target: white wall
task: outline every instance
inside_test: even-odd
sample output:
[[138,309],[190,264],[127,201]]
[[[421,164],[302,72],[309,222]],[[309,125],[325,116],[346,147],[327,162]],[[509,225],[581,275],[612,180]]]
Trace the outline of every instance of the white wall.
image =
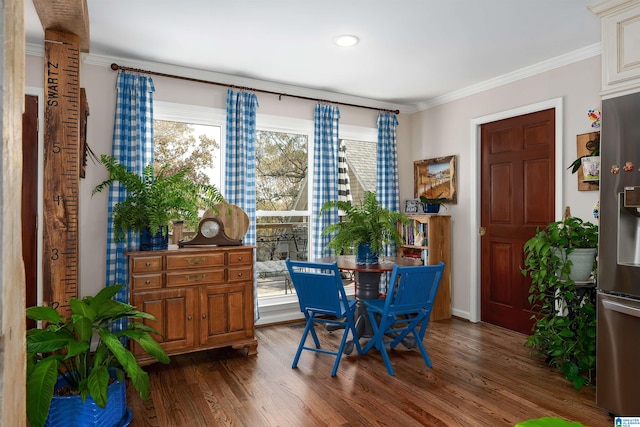
[[[458,178],[458,201],[456,205],[450,205],[444,213],[452,215],[452,306],[453,314],[476,321],[475,314],[479,312],[478,302],[472,296],[478,290],[479,278],[476,267],[479,263],[473,247],[477,238],[477,230],[472,230],[475,212],[473,203],[477,177],[472,174],[475,148],[470,134],[471,124],[474,119],[562,97],[563,121],[555,125],[562,126],[562,165],[563,175],[556,178],[562,180],[562,207],[569,205],[573,215],[594,222],[592,210],[599,197],[597,191],[581,192],[577,191],[577,176],[566,169],[577,156],[576,135],[593,131],[586,112],[591,108],[600,108],[600,55],[562,67],[413,114],[401,123],[406,122],[408,131],[401,125],[398,130],[399,139],[400,183],[401,199],[413,198],[413,161],[457,154]],[[404,150],[407,146],[411,147],[410,153]]]
[[[107,177],[105,169],[99,164],[88,161],[86,177],[80,181],[79,210],[80,292],[81,296],[95,294],[105,283],[105,260],[107,209],[108,191],[91,196],[92,189]],[[115,105],[115,88],[117,73],[106,66],[90,65],[84,57],[80,73],[81,87],[85,87],[90,111],[87,133],[87,143],[96,154],[111,154],[111,146]],[[186,81],[163,77],[152,76],[155,88],[154,100],[225,109],[227,87]],[[279,101],[278,96],[257,92],[259,105],[258,114],[313,120],[315,102],[285,96]],[[373,128],[377,127],[378,111],[354,107],[340,106],[341,115],[340,124]],[[27,75],[26,87],[31,88],[43,88],[44,76],[43,57],[27,55],[26,59]]]

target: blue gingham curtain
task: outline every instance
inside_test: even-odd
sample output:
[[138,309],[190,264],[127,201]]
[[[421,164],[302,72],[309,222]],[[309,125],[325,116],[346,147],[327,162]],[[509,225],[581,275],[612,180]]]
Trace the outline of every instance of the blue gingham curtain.
[[[377,150],[376,173],[376,192],[378,200],[382,207],[394,211],[399,211],[400,206],[399,195],[397,158],[396,129],[398,122],[396,115],[392,113],[380,113],[378,120],[378,135]],[[395,248],[388,246],[385,249],[385,255],[390,256],[395,253]]]
[[[227,93],[226,118],[226,145],[225,168],[225,197],[229,203],[237,205],[245,211],[249,218],[249,229],[244,239],[244,244],[251,245],[256,245],[256,167],[255,163],[256,145],[256,112],[258,105],[257,95],[244,92],[235,92],[229,88]],[[257,288],[257,279],[254,275],[254,315],[255,321],[259,319]]]
[[[117,93],[112,146],[112,156],[121,164],[141,175],[143,170],[146,165],[153,162],[153,105],[152,94],[154,90],[153,80],[149,77],[126,72],[120,72],[117,78]],[[126,250],[138,250],[139,238],[138,234],[129,232],[126,238],[126,242],[115,243],[112,212],[115,205],[125,199],[127,193],[117,181],[109,188],[106,265],[106,285],[125,284],[115,297],[119,301],[129,303],[129,280],[128,261],[125,255]],[[125,322],[121,321],[114,328],[118,330],[126,326]]]
[[322,206],[326,201],[338,199],[338,151],[339,147],[338,130],[338,124],[340,116],[339,108],[335,106],[318,104],[315,108],[314,121],[314,155],[312,211],[311,222],[313,243],[311,259],[314,260],[330,253],[326,246],[331,236],[322,236],[322,231],[330,224],[338,221],[338,213],[336,209],[323,213],[320,217],[319,213]]

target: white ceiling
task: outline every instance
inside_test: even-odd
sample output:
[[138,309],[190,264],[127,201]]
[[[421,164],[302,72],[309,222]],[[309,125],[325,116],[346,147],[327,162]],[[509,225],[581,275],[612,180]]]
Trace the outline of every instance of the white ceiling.
[[[480,86],[488,81],[521,74],[526,70],[572,58],[597,53],[600,36],[600,19],[586,8],[593,1],[581,0],[330,0],[317,1],[289,0],[153,0],[87,0],[90,22],[90,54],[135,62],[139,60],[176,65],[246,78],[252,87],[264,89],[276,87],[294,94],[302,88],[325,92],[328,100],[332,95],[364,98],[405,109],[415,110],[449,94]],[[26,0],[26,42],[33,45],[43,45],[43,31],[31,0]],[[340,48],[331,43],[334,36],[347,33],[357,35],[361,42],[353,48]]]

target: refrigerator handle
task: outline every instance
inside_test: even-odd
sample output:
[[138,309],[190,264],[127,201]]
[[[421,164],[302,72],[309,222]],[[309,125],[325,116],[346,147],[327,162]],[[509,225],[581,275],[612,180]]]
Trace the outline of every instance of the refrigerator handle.
[[606,300],[602,300],[602,305],[603,303],[604,308],[614,311],[640,318],[640,309],[635,308],[627,305],[611,301]]

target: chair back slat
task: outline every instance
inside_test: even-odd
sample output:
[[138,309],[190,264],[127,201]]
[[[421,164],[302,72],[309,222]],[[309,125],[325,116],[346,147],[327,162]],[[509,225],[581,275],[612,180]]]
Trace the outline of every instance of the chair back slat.
[[302,262],[287,260],[287,267],[298,297],[301,311],[312,310],[318,313],[333,315],[343,313],[346,296],[338,268],[336,263],[320,263]]
[[392,272],[392,277],[388,295],[385,303],[391,312],[398,314],[415,312],[416,310],[423,309],[431,310],[435,299],[444,267],[444,262],[437,265],[419,266],[407,266],[403,267],[396,265]]

